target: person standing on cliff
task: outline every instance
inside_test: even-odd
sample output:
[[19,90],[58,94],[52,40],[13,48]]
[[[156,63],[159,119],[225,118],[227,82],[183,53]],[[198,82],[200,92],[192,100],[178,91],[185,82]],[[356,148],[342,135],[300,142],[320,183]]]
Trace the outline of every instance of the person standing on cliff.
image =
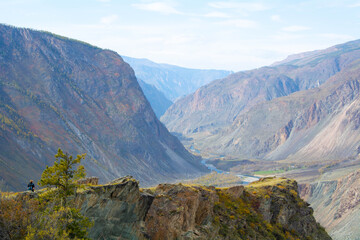
[[33,180],[30,180],[29,184],[28,185],[28,190],[32,190],[30,191],[34,192],[35,186],[33,182]]

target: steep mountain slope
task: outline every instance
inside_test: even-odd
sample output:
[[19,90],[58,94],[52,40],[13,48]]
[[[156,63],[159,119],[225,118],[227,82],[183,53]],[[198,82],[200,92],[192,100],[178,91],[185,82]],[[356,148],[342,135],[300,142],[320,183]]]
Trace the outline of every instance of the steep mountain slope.
[[12,189],[22,189],[30,178],[37,180],[46,164],[53,161],[53,156],[58,147],[72,154],[87,153],[86,167],[91,174],[106,180],[123,175],[132,174],[146,185],[186,176],[196,175],[203,169],[197,159],[185,150],[181,144],[157,119],[141,90],[131,67],[115,52],[98,48],[84,43],[48,33],[0,25],[0,166],[0,175]]
[[352,71],[340,72],[319,88],[295,93],[289,96],[262,103],[237,117],[229,128],[216,134],[203,141],[207,144],[202,149],[206,151],[221,153],[226,153],[245,158],[263,158],[275,160],[287,159],[306,161],[316,161],[341,159],[357,154],[360,143],[359,115],[360,107],[360,98],[359,94],[360,88],[360,72],[356,69]]
[[291,71],[292,67],[287,67],[272,68],[266,67],[261,69],[250,71],[235,73],[224,79],[217,80],[199,89],[194,93],[187,96],[179,100],[167,110],[161,119],[166,125],[170,131],[177,132],[184,134],[189,134],[197,132],[208,131],[223,127],[232,123],[234,119],[239,113],[248,109],[257,103],[267,100],[286,95],[299,90],[294,80],[284,75],[283,72]]
[[139,84],[142,89],[144,93],[144,94],[149,102],[157,117],[160,118],[165,112],[173,103],[168,99],[165,96],[165,95],[152,85],[148,84],[140,79],[138,79]]
[[[161,119],[171,131],[185,135],[196,148],[203,152],[245,158],[263,158],[276,160],[288,158],[297,159],[334,159],[355,154],[360,142],[358,131],[359,87],[360,64],[358,60],[360,56],[360,41],[355,41],[310,54],[305,54],[304,58],[296,57],[292,60],[286,61],[271,67],[266,67],[250,71],[236,73],[224,79],[216,81],[200,89],[171,106]],[[295,65],[286,65],[291,63]]]
[[220,79],[225,77],[231,73],[231,71],[219,70],[205,70],[185,68],[167,64],[159,64],[146,59],[139,59],[123,56],[124,60],[133,68],[138,79],[142,79],[145,82],[156,87],[160,91],[170,100],[174,101],[180,97],[184,96],[193,92],[200,87],[216,79]]
[[314,208],[314,215],[327,230],[333,239],[345,240],[346,239],[359,239],[360,233],[360,229],[358,225],[360,218],[360,171],[357,171],[336,180],[322,181],[309,184],[303,184],[299,185],[299,191],[302,198],[310,203],[312,208]]

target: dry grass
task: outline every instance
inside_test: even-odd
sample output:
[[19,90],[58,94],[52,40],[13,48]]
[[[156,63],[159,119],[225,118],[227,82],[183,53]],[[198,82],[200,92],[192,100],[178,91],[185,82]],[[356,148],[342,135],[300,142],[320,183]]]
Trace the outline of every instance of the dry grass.
[[284,186],[289,185],[289,180],[291,183],[295,180],[290,180],[285,178],[281,178],[270,177],[261,179],[258,181],[251,183],[245,187],[248,187],[246,188],[253,187],[261,187],[268,186],[279,185]]

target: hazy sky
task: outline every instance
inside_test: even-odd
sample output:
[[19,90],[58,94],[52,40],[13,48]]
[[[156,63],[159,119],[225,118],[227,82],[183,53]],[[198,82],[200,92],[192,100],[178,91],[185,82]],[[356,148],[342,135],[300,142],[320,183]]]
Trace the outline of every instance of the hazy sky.
[[325,48],[336,44],[360,38],[360,0],[307,0],[303,1],[293,0],[239,1],[173,0],[156,1],[144,0],[7,0],[0,0],[0,23],[49,31],[69,37],[85,41],[97,46],[117,51],[120,55],[124,55],[140,58],[147,58],[154,61],[194,68],[206,68],[225,69],[237,71],[268,65],[275,61],[280,60],[291,54],[306,51]]

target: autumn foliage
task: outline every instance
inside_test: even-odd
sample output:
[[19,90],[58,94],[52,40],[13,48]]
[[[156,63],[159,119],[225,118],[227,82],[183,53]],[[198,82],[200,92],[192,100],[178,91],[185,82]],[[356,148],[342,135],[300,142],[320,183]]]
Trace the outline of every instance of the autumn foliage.
[[0,239],[25,239],[29,240],[38,239],[87,239],[87,231],[93,224],[90,220],[82,215],[79,209],[75,208],[71,197],[76,194],[76,189],[81,186],[76,181],[85,176],[85,168],[79,163],[85,158],[85,154],[79,155],[75,158],[59,149],[55,157],[56,159],[53,166],[47,166],[42,175],[38,185],[48,187],[45,191],[35,193],[8,194],[1,196],[0,209]]
[[0,200],[0,226],[3,231],[0,237],[2,239],[24,239],[27,232],[27,228],[31,223],[35,222],[35,214],[39,208],[39,203],[36,199],[32,199],[28,196],[24,196],[21,200],[20,197],[8,196],[10,194],[2,193]]

